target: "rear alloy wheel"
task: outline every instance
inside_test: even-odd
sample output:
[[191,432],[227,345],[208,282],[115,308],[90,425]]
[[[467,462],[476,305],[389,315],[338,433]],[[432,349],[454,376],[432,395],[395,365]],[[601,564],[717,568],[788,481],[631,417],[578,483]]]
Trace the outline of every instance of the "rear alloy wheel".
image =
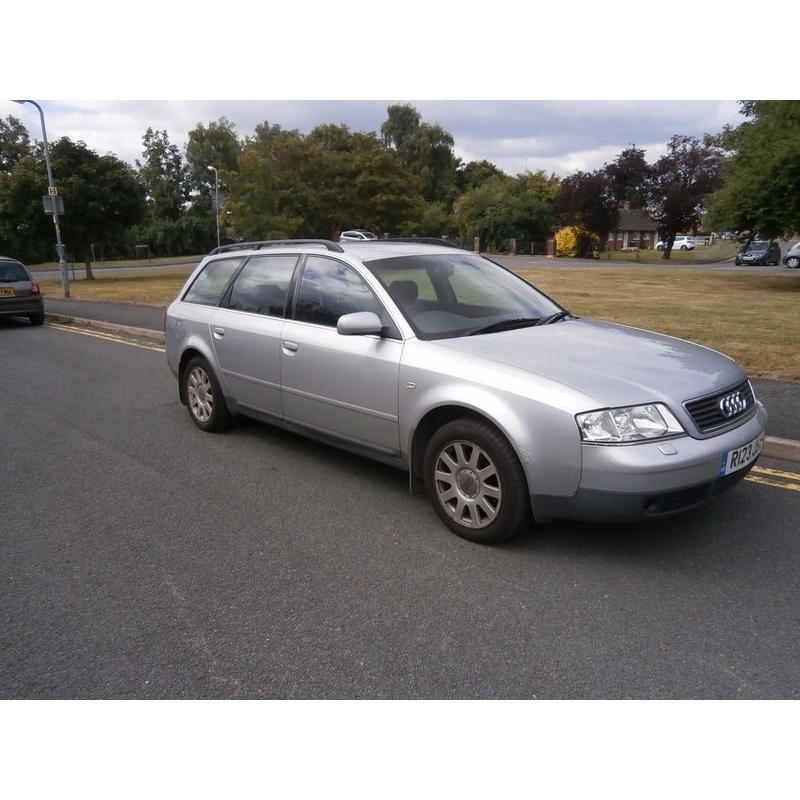
[[214,432],[222,429],[230,423],[230,417],[221,388],[205,359],[196,356],[188,362],[184,369],[183,374],[185,397],[190,416],[197,426],[205,431]]
[[788,268],[795,269],[800,265],[800,258],[796,257],[791,257],[786,261],[786,265]]
[[505,438],[493,427],[477,420],[463,419],[447,423],[429,440],[425,456],[425,481],[426,489],[436,512],[449,528],[463,538],[480,543],[496,543],[512,537],[530,525],[530,501],[525,475],[513,449]]

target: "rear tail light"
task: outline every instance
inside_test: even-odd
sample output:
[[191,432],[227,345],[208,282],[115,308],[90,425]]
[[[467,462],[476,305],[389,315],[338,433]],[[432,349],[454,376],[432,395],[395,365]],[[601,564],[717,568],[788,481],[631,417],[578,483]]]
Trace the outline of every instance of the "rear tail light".
[[36,295],[40,295],[41,293],[40,288],[36,282],[35,281],[31,281],[31,294]]

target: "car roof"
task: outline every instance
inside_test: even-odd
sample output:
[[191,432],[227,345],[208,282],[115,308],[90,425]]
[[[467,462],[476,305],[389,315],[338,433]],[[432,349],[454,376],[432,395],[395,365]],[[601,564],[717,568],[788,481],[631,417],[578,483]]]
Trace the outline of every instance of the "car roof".
[[463,253],[467,252],[453,246],[406,242],[393,242],[389,240],[374,240],[370,242],[340,242],[345,253],[354,255],[363,262],[398,257],[416,255],[426,255]]

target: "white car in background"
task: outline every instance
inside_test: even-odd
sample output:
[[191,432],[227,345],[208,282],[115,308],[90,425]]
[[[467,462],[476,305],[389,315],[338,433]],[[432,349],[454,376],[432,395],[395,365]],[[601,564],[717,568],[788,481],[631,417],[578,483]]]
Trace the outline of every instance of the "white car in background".
[[[695,248],[695,239],[691,236],[676,236],[673,245],[673,250],[683,250],[681,251],[692,250]],[[655,248],[660,251],[665,250],[666,244],[663,240],[659,240]]]
[[377,235],[369,231],[361,229],[354,229],[341,232],[339,239],[340,242],[369,241],[378,239]]

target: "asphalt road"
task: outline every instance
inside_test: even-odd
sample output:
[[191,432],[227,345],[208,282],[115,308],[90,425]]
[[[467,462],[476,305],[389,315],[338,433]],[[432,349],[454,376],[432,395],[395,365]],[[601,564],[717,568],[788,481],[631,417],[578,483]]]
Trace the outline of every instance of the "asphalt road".
[[[797,698],[800,694],[799,492],[745,481],[704,508],[677,519],[626,527],[551,523],[499,548],[467,543],[445,530],[424,498],[409,496],[405,474],[266,426],[244,421],[226,434],[204,435],[189,422],[161,353],[47,327],[4,322],[0,327],[0,453],[0,697],[70,698],[299,697],[700,697]],[[762,464],[789,471],[792,464]]]

